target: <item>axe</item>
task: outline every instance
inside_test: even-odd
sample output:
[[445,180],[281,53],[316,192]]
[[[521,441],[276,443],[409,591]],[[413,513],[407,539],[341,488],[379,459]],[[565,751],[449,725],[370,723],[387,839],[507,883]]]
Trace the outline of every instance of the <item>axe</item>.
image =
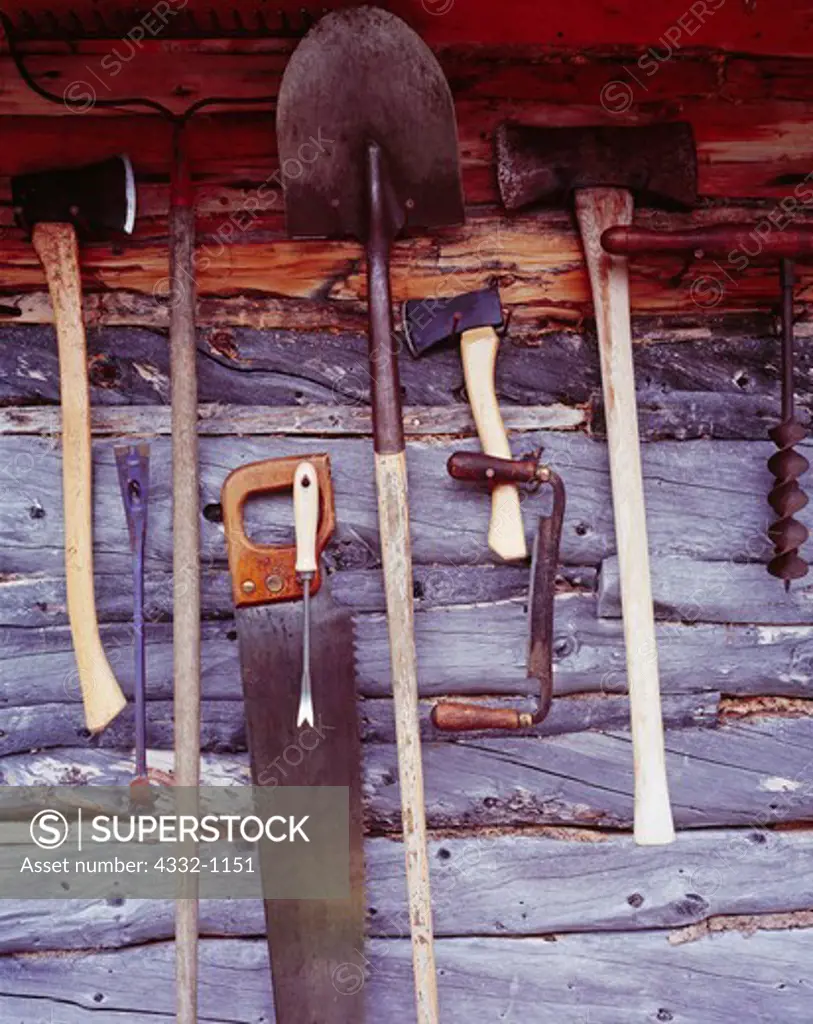
[[16,220],[31,233],[34,247],[45,272],[52,304],[58,344],[62,417],[63,472],[67,606],[88,730],[101,732],[127,704],[103,650],[98,626],[94,595],[92,527],[92,475],[90,409],[85,330],[83,324],[77,229],[88,238],[133,231],[136,203],[133,168],[125,155],[86,167],[19,176],[12,181],[12,194]]
[[641,464],[632,350],[627,259],[607,253],[601,246],[601,235],[610,226],[631,224],[634,193],[660,205],[675,206],[691,205],[696,197],[696,157],[691,127],[685,123],[636,127],[596,127],[548,129],[502,123],[497,132],[498,178],[503,201],[509,211],[542,201],[566,201],[573,196],[595,307],[607,430],[615,526],[620,571],[635,778],[635,841],[642,845],[667,844],[675,839],[668,791]]
[[[495,386],[495,368],[500,340],[497,330],[504,325],[499,293],[496,288],[488,288],[452,298],[432,298],[405,302],[403,310],[403,325],[408,348],[413,357],[419,358],[429,349],[446,340],[459,337],[465,384],[478,434],[484,452],[487,456],[511,459],[509,442],[498,404]],[[514,484],[496,483],[492,490],[492,510],[488,539],[490,548],[504,560],[525,559],[527,551],[518,490]]]

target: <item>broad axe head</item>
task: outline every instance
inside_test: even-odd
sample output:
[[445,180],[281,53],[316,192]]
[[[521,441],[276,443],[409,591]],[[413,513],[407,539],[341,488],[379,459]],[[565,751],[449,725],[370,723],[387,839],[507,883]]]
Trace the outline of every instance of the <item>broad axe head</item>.
[[662,206],[691,206],[697,199],[696,150],[691,126],[685,122],[636,127],[541,128],[504,123],[497,130],[498,179],[503,204],[511,211],[536,202],[563,201],[578,188],[615,187],[629,190],[645,201]]
[[503,319],[498,288],[492,287],[449,298],[432,298],[405,301],[403,308],[403,324],[407,345],[412,356],[418,358],[428,349],[442,341],[479,327],[501,327]]
[[30,232],[37,223],[70,222],[84,235],[93,237],[119,233],[132,233],[136,211],[136,192],[132,166],[128,157],[123,155],[83,167],[41,172],[18,176],[12,179],[12,195],[15,217],[19,225]]

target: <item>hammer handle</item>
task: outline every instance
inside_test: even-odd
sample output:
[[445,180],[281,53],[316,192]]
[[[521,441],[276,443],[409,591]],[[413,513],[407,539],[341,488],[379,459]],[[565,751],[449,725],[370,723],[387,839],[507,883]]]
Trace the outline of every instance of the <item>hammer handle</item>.
[[608,441],[615,528],[619,562],[628,683],[630,698],[635,787],[635,841],[640,845],[659,845],[673,842],[674,834],[665,765],[665,753],[647,537],[631,335],[628,270],[626,258],[608,255],[601,246],[602,233],[612,224],[630,225],[634,204],[630,192],[609,187],[576,191],[576,209],[593,296],[597,329]]
[[615,226],[603,231],[601,243],[606,252],[618,255],[629,255],[668,253],[694,253],[710,256],[726,256],[739,249],[751,254],[756,247],[759,257],[794,258],[813,254],[813,226],[798,226],[780,231],[769,224],[763,229],[760,224],[730,223],[674,231],[661,231],[637,227]]
[[62,417],[63,487],[67,607],[85,711],[87,728],[94,733],[103,730],[124,708],[126,701],[112,671],[102,646],[95,609],[92,532],[92,478],[90,410],[85,331],[82,316],[81,285],[76,234],[71,224],[43,223],[34,226],[33,245],[44,269],[50,293],[58,344]]
[[[498,404],[495,385],[496,360],[499,347],[499,337],[491,326],[464,331],[461,340],[461,353],[465,382],[474,420],[483,450],[486,455],[506,459],[512,458],[507,434]],[[492,508],[488,539],[489,547],[504,560],[518,560],[527,557],[527,551],[518,490],[513,484],[499,483],[492,489]]]

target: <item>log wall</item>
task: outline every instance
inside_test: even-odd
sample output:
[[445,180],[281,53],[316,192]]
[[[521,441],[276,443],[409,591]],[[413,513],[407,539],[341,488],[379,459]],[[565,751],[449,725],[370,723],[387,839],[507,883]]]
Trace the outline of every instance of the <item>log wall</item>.
[[[444,474],[450,451],[476,448],[456,352],[439,348],[417,363],[401,353],[416,572],[417,632],[442,1011],[445,1024],[556,1020],[563,1024],[807,1022],[813,937],[813,585],[802,581],[787,594],[766,572],[769,427],[778,415],[777,270],[756,255],[740,270],[711,262],[650,261],[633,269],[636,366],[670,776],[680,839],[669,849],[636,849],[631,842],[632,770],[615,547],[594,326],[577,235],[564,209],[505,216],[494,188],[492,130],[505,116],[542,124],[629,124],[688,118],[697,134],[702,200],[693,213],[637,212],[639,223],[666,226],[747,218],[776,226],[777,209],[809,220],[813,82],[807,5],[789,2],[749,13],[731,0],[667,58],[662,36],[685,11],[674,4],[573,17],[560,4],[536,18],[520,3],[514,17],[488,17],[492,43],[482,46],[487,15],[414,4],[405,13],[435,45],[456,97],[467,204],[466,226],[399,242],[393,263],[396,300],[499,284],[513,321],[498,366],[498,386],[516,455],[541,447],[567,483],[568,500],[556,601],[556,702],[543,727],[519,736],[440,737],[428,721],[432,701],[452,693],[524,703],[532,691],[524,672],[528,567],[496,565],[486,548],[488,497]],[[132,240],[82,248],[94,420],[96,591],[105,645],[124,690],[131,692],[129,551],[112,450],[118,438],[148,437],[152,446],[148,571],[150,738],[155,764],[170,768],[172,747],[170,466],[166,235],[169,126],[156,117],[49,104],[23,88],[4,49],[0,56],[0,303],[20,313],[0,322],[0,771],[2,784],[125,782],[132,770],[133,725],[128,711],[98,739],[84,731],[65,611],[56,351],[42,272],[11,211],[8,174],[129,150],[139,179],[140,215]],[[413,1020],[395,752],[370,441],[363,262],[353,243],[294,244],[285,237],[271,108],[201,115],[190,132],[197,185],[203,549],[203,741],[207,781],[247,782],[244,724],[218,492],[229,470],[252,459],[323,450],[332,456],[340,525],[326,554],[335,594],[354,614],[366,796],[370,1020]],[[0,1018],[21,1024],[170,1023],[174,1009],[172,906],[156,902],[5,901],[0,911]],[[151,40],[124,62],[122,41],[24,44],[35,80],[58,94],[127,96],[144,89],[178,111],[208,92],[242,97],[275,92],[293,40],[282,35],[259,42]],[[203,903],[201,1018],[219,1024],[272,1022],[261,907],[236,901]],[[799,265],[796,398],[803,418],[811,412],[811,271]],[[271,503],[253,524],[261,540],[288,536],[287,512]],[[651,45],[665,58],[645,77],[639,61]],[[524,503],[528,534],[541,503]]]

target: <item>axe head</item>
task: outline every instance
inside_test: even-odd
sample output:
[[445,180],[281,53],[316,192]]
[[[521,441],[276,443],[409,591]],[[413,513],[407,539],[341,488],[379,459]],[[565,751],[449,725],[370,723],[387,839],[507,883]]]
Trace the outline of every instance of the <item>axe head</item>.
[[12,179],[12,198],[17,223],[29,233],[38,222],[71,222],[83,236],[94,237],[133,232],[136,211],[136,194],[133,170],[129,158],[123,155],[83,167],[21,175]]
[[697,195],[696,151],[691,126],[685,122],[636,127],[610,127],[542,128],[504,123],[497,130],[498,179],[503,203],[509,211],[534,203],[552,203],[565,201],[578,188],[613,187],[627,189],[647,204],[679,208],[693,205]]
[[449,298],[432,298],[405,301],[403,308],[403,325],[407,346],[412,356],[418,358],[428,349],[445,340],[475,328],[488,326],[496,328],[502,326],[503,319],[498,288],[492,287]]

